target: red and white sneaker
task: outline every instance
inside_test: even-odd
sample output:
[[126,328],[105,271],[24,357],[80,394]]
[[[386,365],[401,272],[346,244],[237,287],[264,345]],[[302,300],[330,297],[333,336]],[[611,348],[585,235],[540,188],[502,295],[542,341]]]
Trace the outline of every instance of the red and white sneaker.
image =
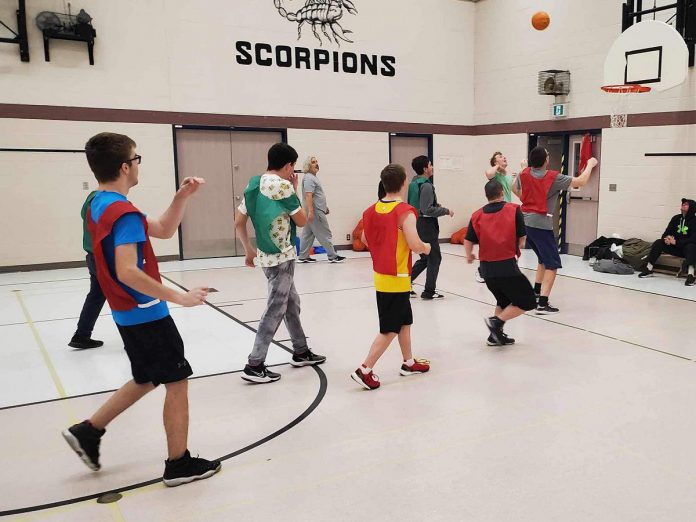
[[402,364],[400,371],[400,375],[406,376],[425,373],[429,371],[430,367],[430,361],[425,359],[415,359],[413,365],[409,366],[406,363]]
[[356,371],[351,374],[352,379],[363,387],[368,390],[373,390],[379,388],[380,384],[379,378],[372,370],[366,374],[363,373],[359,367]]

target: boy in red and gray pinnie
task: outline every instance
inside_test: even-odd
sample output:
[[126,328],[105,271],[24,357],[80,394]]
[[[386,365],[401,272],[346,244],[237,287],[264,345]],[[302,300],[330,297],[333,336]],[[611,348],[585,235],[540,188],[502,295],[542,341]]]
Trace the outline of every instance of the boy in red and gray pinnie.
[[411,251],[428,256],[431,246],[421,240],[416,229],[416,209],[405,202],[406,174],[402,165],[390,164],[381,172],[381,182],[385,195],[363,213],[364,233],[364,242],[369,246],[373,264],[380,332],[375,339],[363,364],[351,374],[351,378],[366,389],[372,390],[380,387],[380,381],[372,369],[397,335],[403,358],[400,375],[406,376],[424,373],[430,370],[429,361],[413,358],[411,350],[411,339],[410,330],[413,319],[410,301],[411,279]]
[[472,264],[474,260],[473,243],[479,243],[480,272],[488,288],[497,300],[494,315],[485,319],[490,334],[487,340],[488,346],[501,346],[514,344],[515,340],[507,336],[503,330],[506,322],[521,315],[526,311],[536,308],[536,298],[531,284],[518,268],[517,259],[520,254],[520,248],[524,243],[526,234],[523,214],[518,205],[505,202],[503,186],[493,178],[485,186],[485,193],[489,203],[474,213],[470,220],[464,244],[468,263]]

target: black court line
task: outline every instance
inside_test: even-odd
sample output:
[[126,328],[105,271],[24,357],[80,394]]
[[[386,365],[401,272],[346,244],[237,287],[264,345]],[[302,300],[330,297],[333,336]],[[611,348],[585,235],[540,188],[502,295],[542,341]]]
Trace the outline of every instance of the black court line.
[[[645,290],[641,290],[604,282],[596,281],[575,276],[558,273],[556,277],[562,277],[587,282],[589,283],[612,287],[644,294],[652,295],[694,303],[696,303],[696,300],[693,300],[681,297],[662,294]],[[445,254],[450,255],[455,257],[466,258],[466,256],[447,252],[442,252]],[[521,270],[526,270],[531,272],[535,272],[535,269],[531,268],[526,268],[520,267]]]
[[[694,360],[680,355],[639,344],[631,341],[590,330],[580,327],[552,320],[546,316],[542,316],[529,313],[525,313],[523,317],[527,317],[544,321],[565,327],[581,331],[609,339],[614,340],[634,346],[674,357],[691,362],[695,362]],[[442,292],[457,296],[478,303],[493,307],[495,304],[470,297],[450,291],[441,289]]]
[[[297,417],[289,423],[267,436],[240,449],[219,458],[219,460],[224,461],[249,451],[279,436],[288,431],[308,417],[318,406],[325,397],[328,386],[328,379],[322,369],[314,365],[310,367],[316,372],[320,382],[318,393],[311,404]],[[121,493],[160,483],[162,479],[158,478],[102,492],[45,504],[9,510],[0,512],[0,517],[44,510],[96,499],[107,493]],[[256,330],[211,303],[205,302],[210,307],[251,331],[256,332]],[[272,343],[289,353],[294,353],[291,349],[274,340]],[[161,274],[161,276],[184,291],[189,290]]]
[[[80,398],[116,392],[118,389],[111,389],[109,390],[103,390],[81,394],[38,401],[5,406],[0,407],[0,412],[6,410],[45,404]],[[243,369],[231,370],[230,371],[194,376],[188,378],[189,380],[193,380],[241,373]],[[268,365],[269,368],[287,366],[291,363],[279,363],[272,365]],[[277,342],[283,342],[286,340],[281,340]]]

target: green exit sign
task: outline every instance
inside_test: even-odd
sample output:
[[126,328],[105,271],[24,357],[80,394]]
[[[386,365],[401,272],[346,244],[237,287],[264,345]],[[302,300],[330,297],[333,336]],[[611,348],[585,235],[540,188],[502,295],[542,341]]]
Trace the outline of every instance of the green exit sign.
[[551,116],[554,118],[564,118],[568,116],[568,103],[556,103],[551,105]]

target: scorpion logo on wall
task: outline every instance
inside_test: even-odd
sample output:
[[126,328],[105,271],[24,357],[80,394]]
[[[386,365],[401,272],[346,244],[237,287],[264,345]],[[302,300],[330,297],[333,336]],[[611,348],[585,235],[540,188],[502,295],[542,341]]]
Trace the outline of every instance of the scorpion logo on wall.
[[323,46],[322,38],[318,32],[319,28],[329,42],[334,41],[340,46],[340,40],[350,43],[354,42],[345,35],[353,32],[349,30],[344,30],[338,21],[343,17],[344,9],[349,13],[354,15],[358,12],[352,0],[307,0],[302,8],[295,12],[288,12],[282,5],[282,0],[274,0],[274,4],[280,15],[290,21],[298,23],[298,40],[300,39],[303,25],[307,24],[311,26],[314,35]]

